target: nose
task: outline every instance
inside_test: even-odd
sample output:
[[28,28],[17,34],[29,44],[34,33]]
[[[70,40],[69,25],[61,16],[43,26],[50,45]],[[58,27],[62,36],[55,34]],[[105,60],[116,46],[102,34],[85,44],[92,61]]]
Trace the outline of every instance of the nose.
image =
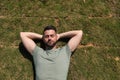
[[51,36],[48,36],[48,40],[51,40]]

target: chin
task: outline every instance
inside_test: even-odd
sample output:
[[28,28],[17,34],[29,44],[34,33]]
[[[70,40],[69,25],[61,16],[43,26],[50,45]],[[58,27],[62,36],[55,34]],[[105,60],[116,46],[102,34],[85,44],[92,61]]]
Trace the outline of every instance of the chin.
[[48,47],[53,47],[57,44],[47,44]]

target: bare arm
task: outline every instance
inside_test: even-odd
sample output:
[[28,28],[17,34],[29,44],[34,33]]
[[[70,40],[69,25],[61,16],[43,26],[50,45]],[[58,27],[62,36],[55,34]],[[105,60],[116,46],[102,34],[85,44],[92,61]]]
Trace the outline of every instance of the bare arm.
[[64,33],[58,34],[58,38],[66,38],[64,37],[69,38],[70,38],[69,43],[68,41],[68,45],[70,49],[72,52],[76,49],[80,42],[82,37],[83,32],[81,31],[83,30],[77,30],[73,31],[69,31]]
[[34,41],[32,40],[35,39],[42,39],[42,35],[36,33],[28,32],[20,32],[20,35],[22,42],[27,50],[28,50],[28,52],[32,53],[36,45]]

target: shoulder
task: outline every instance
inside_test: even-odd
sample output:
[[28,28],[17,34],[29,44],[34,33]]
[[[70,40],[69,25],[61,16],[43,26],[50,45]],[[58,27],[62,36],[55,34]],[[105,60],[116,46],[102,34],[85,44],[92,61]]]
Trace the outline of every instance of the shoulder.
[[34,49],[33,50],[32,55],[39,53],[41,53],[45,51],[40,47],[36,45]]
[[71,54],[72,53],[69,46],[68,45],[67,43],[66,45],[61,48],[62,51],[66,51],[66,52]]

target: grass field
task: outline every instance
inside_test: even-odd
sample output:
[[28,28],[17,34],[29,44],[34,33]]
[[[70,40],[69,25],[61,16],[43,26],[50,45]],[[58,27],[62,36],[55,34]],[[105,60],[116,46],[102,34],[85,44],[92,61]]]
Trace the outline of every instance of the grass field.
[[[68,80],[120,80],[120,0],[0,0],[0,32],[1,36],[0,41],[0,80],[33,80],[34,78],[34,68],[33,64],[31,60],[31,57],[26,51],[24,55],[24,50],[22,49],[23,53],[19,50],[21,50],[21,41],[19,35],[20,31],[29,31],[39,33],[41,34],[43,29],[44,29],[44,26],[51,25],[55,25],[59,33],[71,30],[77,30],[81,29],[84,33],[83,38],[81,42],[81,46],[80,44],[77,49],[72,56],[71,59],[70,67],[68,76]],[[63,45],[67,43],[61,42],[59,43]]]

